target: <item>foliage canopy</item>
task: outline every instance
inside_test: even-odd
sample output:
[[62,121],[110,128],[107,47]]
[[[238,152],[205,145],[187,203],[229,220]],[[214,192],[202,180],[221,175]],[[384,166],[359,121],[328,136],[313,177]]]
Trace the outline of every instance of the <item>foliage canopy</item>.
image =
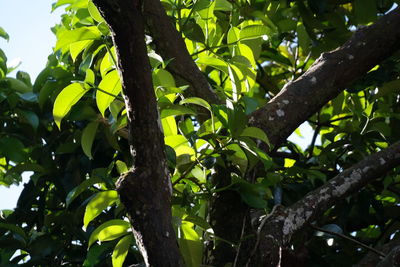
[[[307,194],[371,154],[385,149],[398,140],[400,135],[399,75],[400,71],[399,50],[355,80],[307,120],[315,132],[311,144],[304,148],[289,141],[279,144],[270,143],[269,136],[249,121],[252,114],[280,93],[284,85],[302,76],[321,54],[343,45],[357,30],[375,22],[396,6],[399,1],[366,0],[362,1],[316,0],[242,0],[238,1],[216,0],[162,0],[163,6],[185,42],[186,48],[220,100],[216,103],[192,93],[192,85],[170,68],[175,59],[163,57],[156,47],[154,34],[146,28],[146,45],[165,144],[165,153],[173,187],[172,204],[172,222],[186,267],[208,262],[206,250],[221,243],[239,251],[246,235],[235,241],[219,234],[209,216],[214,196],[222,192],[233,192],[245,208],[262,215],[269,214],[275,205],[291,206]],[[32,172],[30,180],[24,187],[15,210],[2,210],[0,221],[0,266],[118,266],[141,263],[143,259],[134,238],[124,205],[118,197],[115,184],[119,176],[124,175],[133,163],[129,146],[128,121],[119,73],[116,49],[106,22],[91,0],[60,0],[53,4],[53,9],[66,7],[60,23],[52,28],[58,40],[46,66],[33,83],[27,73],[18,70],[15,78],[9,75],[6,56],[0,49],[0,185],[7,186],[21,182],[21,173]],[[290,241],[299,262],[303,261],[306,266],[353,266],[369,252],[365,247],[335,234],[351,236],[367,246],[376,247],[398,239],[400,179],[399,169],[395,168],[349,197],[340,200],[330,207],[302,232],[294,235]],[[235,259],[227,258],[223,266],[232,266]],[[9,38],[6,32],[0,27],[0,37]],[[277,119],[286,116],[277,109]]]

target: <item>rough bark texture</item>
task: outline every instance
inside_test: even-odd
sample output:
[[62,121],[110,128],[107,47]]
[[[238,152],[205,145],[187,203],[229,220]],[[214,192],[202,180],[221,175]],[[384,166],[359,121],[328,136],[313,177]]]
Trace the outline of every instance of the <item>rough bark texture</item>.
[[[181,37],[167,16],[159,0],[145,0],[142,7],[139,0],[94,0],[110,27],[118,56],[118,66],[124,91],[129,121],[129,129],[133,156],[136,152],[136,168],[119,180],[118,189],[122,200],[128,211],[137,241],[147,265],[154,266],[182,266],[181,259],[171,224],[170,201],[170,190],[163,149],[163,142],[151,79],[151,75],[144,38],[144,28],[142,14],[144,9],[146,25],[150,31],[157,50],[165,59],[174,59],[168,66],[172,73],[188,82],[192,88],[191,94],[205,99],[211,103],[218,103],[219,100],[189,54]],[[262,108],[250,115],[250,123],[263,129],[267,134],[272,144],[277,147],[304,121],[353,82],[400,47],[400,9],[399,7],[373,25],[357,31],[351,39],[336,50],[323,54],[304,75],[284,87],[281,92]],[[253,249],[241,258],[250,258],[246,266],[276,266],[281,263],[282,251],[292,236],[339,200],[359,190],[373,179],[378,177],[400,163],[400,142],[389,148],[369,157],[342,173],[289,208],[278,206],[260,223]],[[217,235],[235,243],[241,236],[236,232],[246,213],[237,196],[228,194],[218,196],[214,203],[212,221]],[[222,265],[235,259],[224,259],[226,246],[220,245],[210,262]],[[233,257],[236,251],[231,248],[227,252],[229,257]],[[234,218],[235,225],[230,228],[225,225]]]
[[203,73],[199,69],[188,52],[184,41],[180,33],[176,29],[167,15],[160,1],[158,0],[146,0],[144,3],[144,11],[146,23],[150,31],[158,53],[162,56],[164,60],[173,60],[168,64],[167,69],[177,76],[189,83],[190,87],[188,90],[190,95],[199,97],[204,99],[211,104],[216,104],[221,102],[218,97],[214,92]]
[[343,45],[334,51],[323,53],[309,69],[309,70],[296,80],[287,84],[272,100],[263,107],[251,114],[249,121],[252,125],[263,129],[266,133],[271,143],[276,147],[286,140],[287,138],[298,126],[315,113],[330,100],[334,98],[348,86],[376,65],[399,49],[400,45],[400,6],[393,11],[386,15],[373,25],[360,29]]
[[142,1],[128,0],[95,0],[94,2],[104,17],[110,28],[116,50],[118,65],[129,123],[128,127],[132,155],[134,159],[134,167],[117,181],[117,189],[121,199],[127,210],[136,240],[147,266],[181,266],[182,262],[175,235],[171,222],[171,206],[170,202],[171,188],[168,171],[165,161],[163,136],[151,77],[151,72],[144,36],[144,26],[142,14]]
[[265,220],[260,223],[258,245],[257,253],[253,254],[257,258],[252,266],[278,266],[281,261],[281,250],[288,245],[292,235],[302,229],[314,220],[339,200],[344,198],[358,191],[374,179],[379,178],[387,172],[400,164],[400,142],[397,142],[388,148],[377,153],[371,155],[357,164],[341,173],[319,188],[309,193],[299,201],[290,207],[286,208],[280,207],[275,209]]
[[[248,206],[244,204],[238,192],[231,190],[225,190],[215,194],[210,202],[210,208],[209,217],[210,223],[216,236],[222,237],[233,244],[238,245],[242,236],[243,228],[246,221],[246,214],[248,210]],[[210,266],[223,266],[228,262],[233,262],[236,256],[238,249],[227,242],[217,239],[214,243],[210,242],[207,246],[206,256],[206,264]],[[218,190],[231,184],[230,169],[217,166],[213,179],[213,183]]]

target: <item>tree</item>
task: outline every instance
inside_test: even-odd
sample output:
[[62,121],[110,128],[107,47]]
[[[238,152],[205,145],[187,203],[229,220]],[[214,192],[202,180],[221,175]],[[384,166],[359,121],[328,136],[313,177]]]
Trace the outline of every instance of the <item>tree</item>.
[[[0,226],[0,265],[67,266],[101,266],[144,263],[149,266],[332,266],[389,266],[398,264],[399,195],[400,133],[399,123],[400,11],[394,1],[318,1],[200,0],[196,1],[60,0],[52,7],[67,6],[60,25],[54,27],[57,43],[47,65],[32,85],[28,73],[18,72],[16,78],[7,76],[6,57],[0,50],[1,129],[0,152],[1,183],[7,185],[20,181],[21,172],[33,171],[30,182],[26,184],[14,211],[2,211]],[[287,139],[304,122],[309,122],[314,132],[311,144],[304,149]],[[1,28],[1,36],[8,37]]]

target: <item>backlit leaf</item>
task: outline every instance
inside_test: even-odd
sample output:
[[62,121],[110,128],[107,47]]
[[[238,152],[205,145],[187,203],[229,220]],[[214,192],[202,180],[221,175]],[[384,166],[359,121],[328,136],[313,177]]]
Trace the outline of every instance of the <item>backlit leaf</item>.
[[93,231],[90,236],[88,243],[88,248],[95,242],[99,239],[99,235],[103,230],[109,228],[107,227],[119,226],[124,228],[127,229],[130,227],[130,223],[126,221],[119,219],[112,219],[114,220],[110,220],[102,224]]
[[60,127],[61,121],[70,110],[73,105],[76,104],[87,91],[84,87],[82,83],[72,83],[63,89],[58,95],[55,101],[53,109],[53,116],[56,123],[59,129],[60,129]]
[[56,50],[58,50],[66,46],[75,42],[87,40],[95,40],[100,38],[102,34],[101,33],[96,26],[91,26],[87,27],[83,27],[72,30],[66,30],[61,32],[58,37],[57,42],[55,49]]
[[127,235],[120,240],[115,247],[112,254],[112,261],[113,267],[122,267],[129,250],[130,245],[133,243],[134,239],[132,235]]
[[110,241],[118,238],[128,233],[128,229],[130,229],[130,224],[128,223],[126,224],[117,224],[111,225],[101,230],[98,235],[98,240],[102,242],[105,241]]
[[97,193],[89,202],[86,207],[83,221],[84,223],[84,228],[86,228],[89,223],[100,214],[103,210],[112,205],[118,200],[118,196],[117,191],[113,190],[108,190],[110,191],[105,191]]
[[0,28],[0,37],[1,37],[8,41],[9,40],[9,36],[5,30],[1,27]]
[[264,35],[267,35],[268,33],[268,29],[266,26],[260,25],[251,25],[246,27],[241,30],[239,36],[240,36],[240,40],[245,40],[249,39],[260,38]]
[[97,8],[93,3],[94,2],[90,0],[88,3],[88,10],[90,14],[91,17],[98,22],[103,22],[104,20],[104,19],[101,15]]
[[224,61],[220,59],[211,57],[203,56],[205,57],[199,57],[196,62],[198,64],[202,64],[210,66],[220,70],[226,73],[228,73],[228,64]]
[[102,90],[97,90],[96,95],[96,102],[99,110],[103,116],[105,111],[109,106],[111,103],[120,92],[122,88],[117,70],[114,70],[110,72],[102,79],[98,87]]
[[203,99],[196,97],[191,97],[184,99],[180,101],[180,104],[193,104],[201,106],[211,111],[211,106]]

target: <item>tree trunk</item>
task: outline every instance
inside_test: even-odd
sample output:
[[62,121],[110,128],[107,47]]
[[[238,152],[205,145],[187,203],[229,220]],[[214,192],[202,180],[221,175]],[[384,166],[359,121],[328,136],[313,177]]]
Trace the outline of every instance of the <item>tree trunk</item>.
[[117,189],[122,202],[125,206],[132,226],[135,238],[147,266],[167,266],[174,267],[183,265],[172,223],[171,206],[171,196],[172,190],[165,158],[163,137],[151,75],[151,71],[146,48],[141,1],[123,0],[95,0],[93,1],[100,11],[110,28],[117,55],[117,63],[123,90],[126,108],[129,121],[128,126],[131,152],[134,162],[132,169],[120,177],[117,183]]

